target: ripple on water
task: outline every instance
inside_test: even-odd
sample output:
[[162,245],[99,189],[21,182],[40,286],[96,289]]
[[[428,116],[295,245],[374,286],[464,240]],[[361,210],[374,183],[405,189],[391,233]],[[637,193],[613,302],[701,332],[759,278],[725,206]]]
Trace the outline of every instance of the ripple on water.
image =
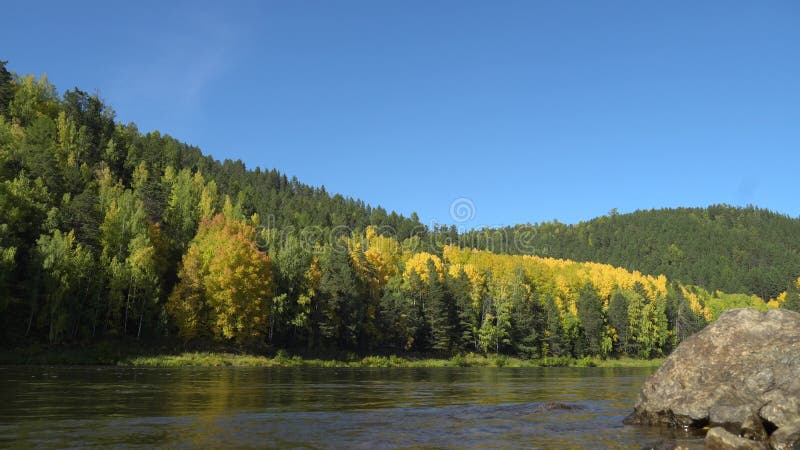
[[68,447],[72,446],[197,448],[222,447],[325,448],[468,447],[497,448],[636,448],[670,441],[702,449],[702,440],[679,432],[621,425],[622,418],[629,412],[641,384],[650,371],[646,369],[593,370],[589,369],[498,369],[464,368],[354,370],[332,369],[154,369],[144,370],[81,368],[3,368],[0,394],[9,401],[0,403],[0,447]]

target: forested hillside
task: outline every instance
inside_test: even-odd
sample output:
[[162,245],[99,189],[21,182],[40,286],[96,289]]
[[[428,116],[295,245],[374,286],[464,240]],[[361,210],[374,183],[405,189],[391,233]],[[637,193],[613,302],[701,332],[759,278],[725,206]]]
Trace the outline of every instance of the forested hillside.
[[584,261],[595,261],[655,275],[662,274],[682,283],[703,286],[708,289],[756,294],[765,299],[775,298],[800,276],[800,220],[754,207],[740,208],[722,205],[705,208],[682,208],[639,211],[628,214],[614,213],[574,225],[552,222],[530,225],[518,225],[501,229],[471,231],[460,238],[464,244],[500,252],[533,254]]
[[[454,228],[426,230],[414,216],[408,218],[287,179],[277,171],[247,170],[240,161],[217,162],[197,149],[156,132],[141,134],[134,125],[116,124],[113,111],[97,97],[75,89],[60,95],[45,77],[13,76],[0,64],[0,337],[5,346],[28,342],[81,343],[123,338],[260,349],[275,348],[452,354],[469,351],[516,354],[528,357],[607,355],[655,356],[668,352],[678,341],[731,306],[797,306],[797,292],[790,239],[796,232],[794,221],[765,211],[719,208],[692,212],[696,218],[677,223],[665,219],[659,226],[644,213],[623,217],[613,216],[573,227],[551,224],[538,227],[533,243],[555,254],[587,248],[603,248],[631,271],[605,264],[470,250],[447,244],[461,239]],[[775,280],[764,292],[790,290],[769,304],[753,295],[708,291],[690,284],[713,286],[736,281],[736,273],[716,279],[712,261],[725,262],[728,255],[755,268],[776,265]],[[648,261],[666,257],[665,273],[674,265],[685,284],[672,282]],[[703,271],[691,273],[701,250],[709,251]],[[762,277],[740,279],[746,292]],[[652,276],[633,270],[638,260]],[[723,221],[723,212],[742,212]],[[671,243],[660,255],[662,241]]]
[[[307,234],[309,239],[323,240],[342,230],[361,229],[370,224],[393,230],[400,238],[426,234],[415,215],[409,218],[303,184],[276,171],[247,170],[241,161],[216,161],[196,148],[157,132],[141,134],[134,124],[115,123],[114,111],[97,97],[75,88],[60,95],[45,77],[15,76],[7,70],[5,62],[0,63],[0,302],[6,334],[19,335],[22,321],[24,334],[32,334],[57,311],[54,302],[82,302],[91,297],[125,297],[127,304],[146,296],[156,303],[164,299],[174,285],[178,264],[196,230],[201,215],[194,204],[201,201],[206,212],[220,209],[228,200],[242,216],[260,215],[260,224],[290,235]],[[148,276],[159,278],[148,289],[135,285]],[[55,267],[67,256],[75,256],[74,267]],[[77,334],[76,329],[59,331],[55,323],[48,334]],[[135,268],[155,257],[157,269]],[[130,333],[128,322],[122,326],[122,333]],[[92,334],[98,333],[98,324],[92,325]],[[80,298],[69,298],[81,291]],[[136,270],[151,270],[146,275]]]

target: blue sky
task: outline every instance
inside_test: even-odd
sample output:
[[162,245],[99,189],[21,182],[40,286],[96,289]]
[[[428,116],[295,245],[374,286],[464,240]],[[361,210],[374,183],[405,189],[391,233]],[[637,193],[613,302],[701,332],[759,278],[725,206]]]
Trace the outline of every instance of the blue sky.
[[[0,41],[0,55],[16,73],[46,73],[61,91],[76,86],[99,94],[116,109],[118,120],[135,122],[142,131],[158,130],[195,145],[219,159],[242,159],[248,167],[276,168],[305,182],[405,213],[416,211],[425,223],[455,223],[463,227],[557,220],[570,223],[601,215],[616,207],[620,212],[671,206],[703,206],[714,203],[755,204],[797,217],[800,213],[800,3],[793,1],[644,2],[640,1],[414,1],[286,1],[274,2],[38,2],[35,12],[22,1],[4,5]],[[466,223],[451,219],[451,203],[463,197],[476,208]]]

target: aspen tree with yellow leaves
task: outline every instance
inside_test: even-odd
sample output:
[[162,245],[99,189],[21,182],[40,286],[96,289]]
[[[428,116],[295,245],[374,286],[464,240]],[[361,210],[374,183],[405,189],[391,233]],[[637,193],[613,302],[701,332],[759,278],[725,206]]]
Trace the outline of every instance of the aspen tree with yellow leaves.
[[273,293],[271,262],[268,256],[257,248],[254,239],[256,230],[244,223],[219,214],[212,219],[204,219],[183,260],[179,274],[180,280],[169,300],[167,306],[184,338],[207,337],[217,340],[246,344],[263,337],[268,331],[269,308]]

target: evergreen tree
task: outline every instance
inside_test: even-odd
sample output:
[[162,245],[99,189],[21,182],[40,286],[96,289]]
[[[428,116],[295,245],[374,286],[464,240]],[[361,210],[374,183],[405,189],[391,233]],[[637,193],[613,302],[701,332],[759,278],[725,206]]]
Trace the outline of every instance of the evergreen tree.
[[613,352],[617,355],[624,353],[627,345],[629,325],[629,307],[627,297],[619,290],[615,290],[610,299],[607,313],[609,326],[613,329],[614,338],[613,343]]
[[546,295],[543,300],[543,304],[547,315],[547,326],[544,339],[545,343],[545,347],[542,352],[543,356],[563,356],[568,352],[567,347],[565,332],[562,322],[558,306],[552,296]]
[[446,291],[444,283],[440,279],[439,274],[433,261],[429,259],[427,277],[428,281],[427,292],[427,307],[425,311],[428,328],[431,332],[430,340],[432,349],[442,354],[448,354],[453,346],[455,327],[456,311],[452,296]]
[[603,345],[604,320],[602,306],[602,301],[591,285],[584,285],[578,293],[577,308],[579,318],[587,344],[586,348],[589,354],[604,356]]
[[479,319],[479,315],[473,306],[470,294],[470,281],[468,276],[462,267],[455,277],[448,275],[446,279],[448,293],[451,295],[456,311],[454,334],[454,341],[458,349],[462,351],[473,351],[477,350],[477,334]]
[[14,95],[14,90],[13,77],[6,67],[7,61],[0,61],[0,115],[4,116],[9,114],[8,113],[9,104]]
[[363,303],[358,297],[359,290],[350,264],[349,255],[345,252],[333,246],[326,246],[320,256],[321,277],[320,281],[321,313],[319,320],[319,328],[322,336],[330,345],[340,345],[353,348],[358,342],[360,331],[360,323],[364,316]]
[[516,353],[528,358],[537,358],[542,356],[541,351],[546,333],[547,315],[543,306],[537,301],[533,299],[523,299],[522,301],[514,302],[514,308],[512,312],[512,339]]
[[407,289],[402,277],[398,275],[391,278],[384,289],[384,294],[380,302],[380,315],[385,333],[385,341],[391,350],[401,352],[410,350],[414,344],[418,325],[417,316],[412,300],[407,294]]
[[790,283],[790,284],[786,291],[786,298],[783,302],[781,306],[782,308],[798,312],[800,312],[800,278],[798,278],[797,281]]

